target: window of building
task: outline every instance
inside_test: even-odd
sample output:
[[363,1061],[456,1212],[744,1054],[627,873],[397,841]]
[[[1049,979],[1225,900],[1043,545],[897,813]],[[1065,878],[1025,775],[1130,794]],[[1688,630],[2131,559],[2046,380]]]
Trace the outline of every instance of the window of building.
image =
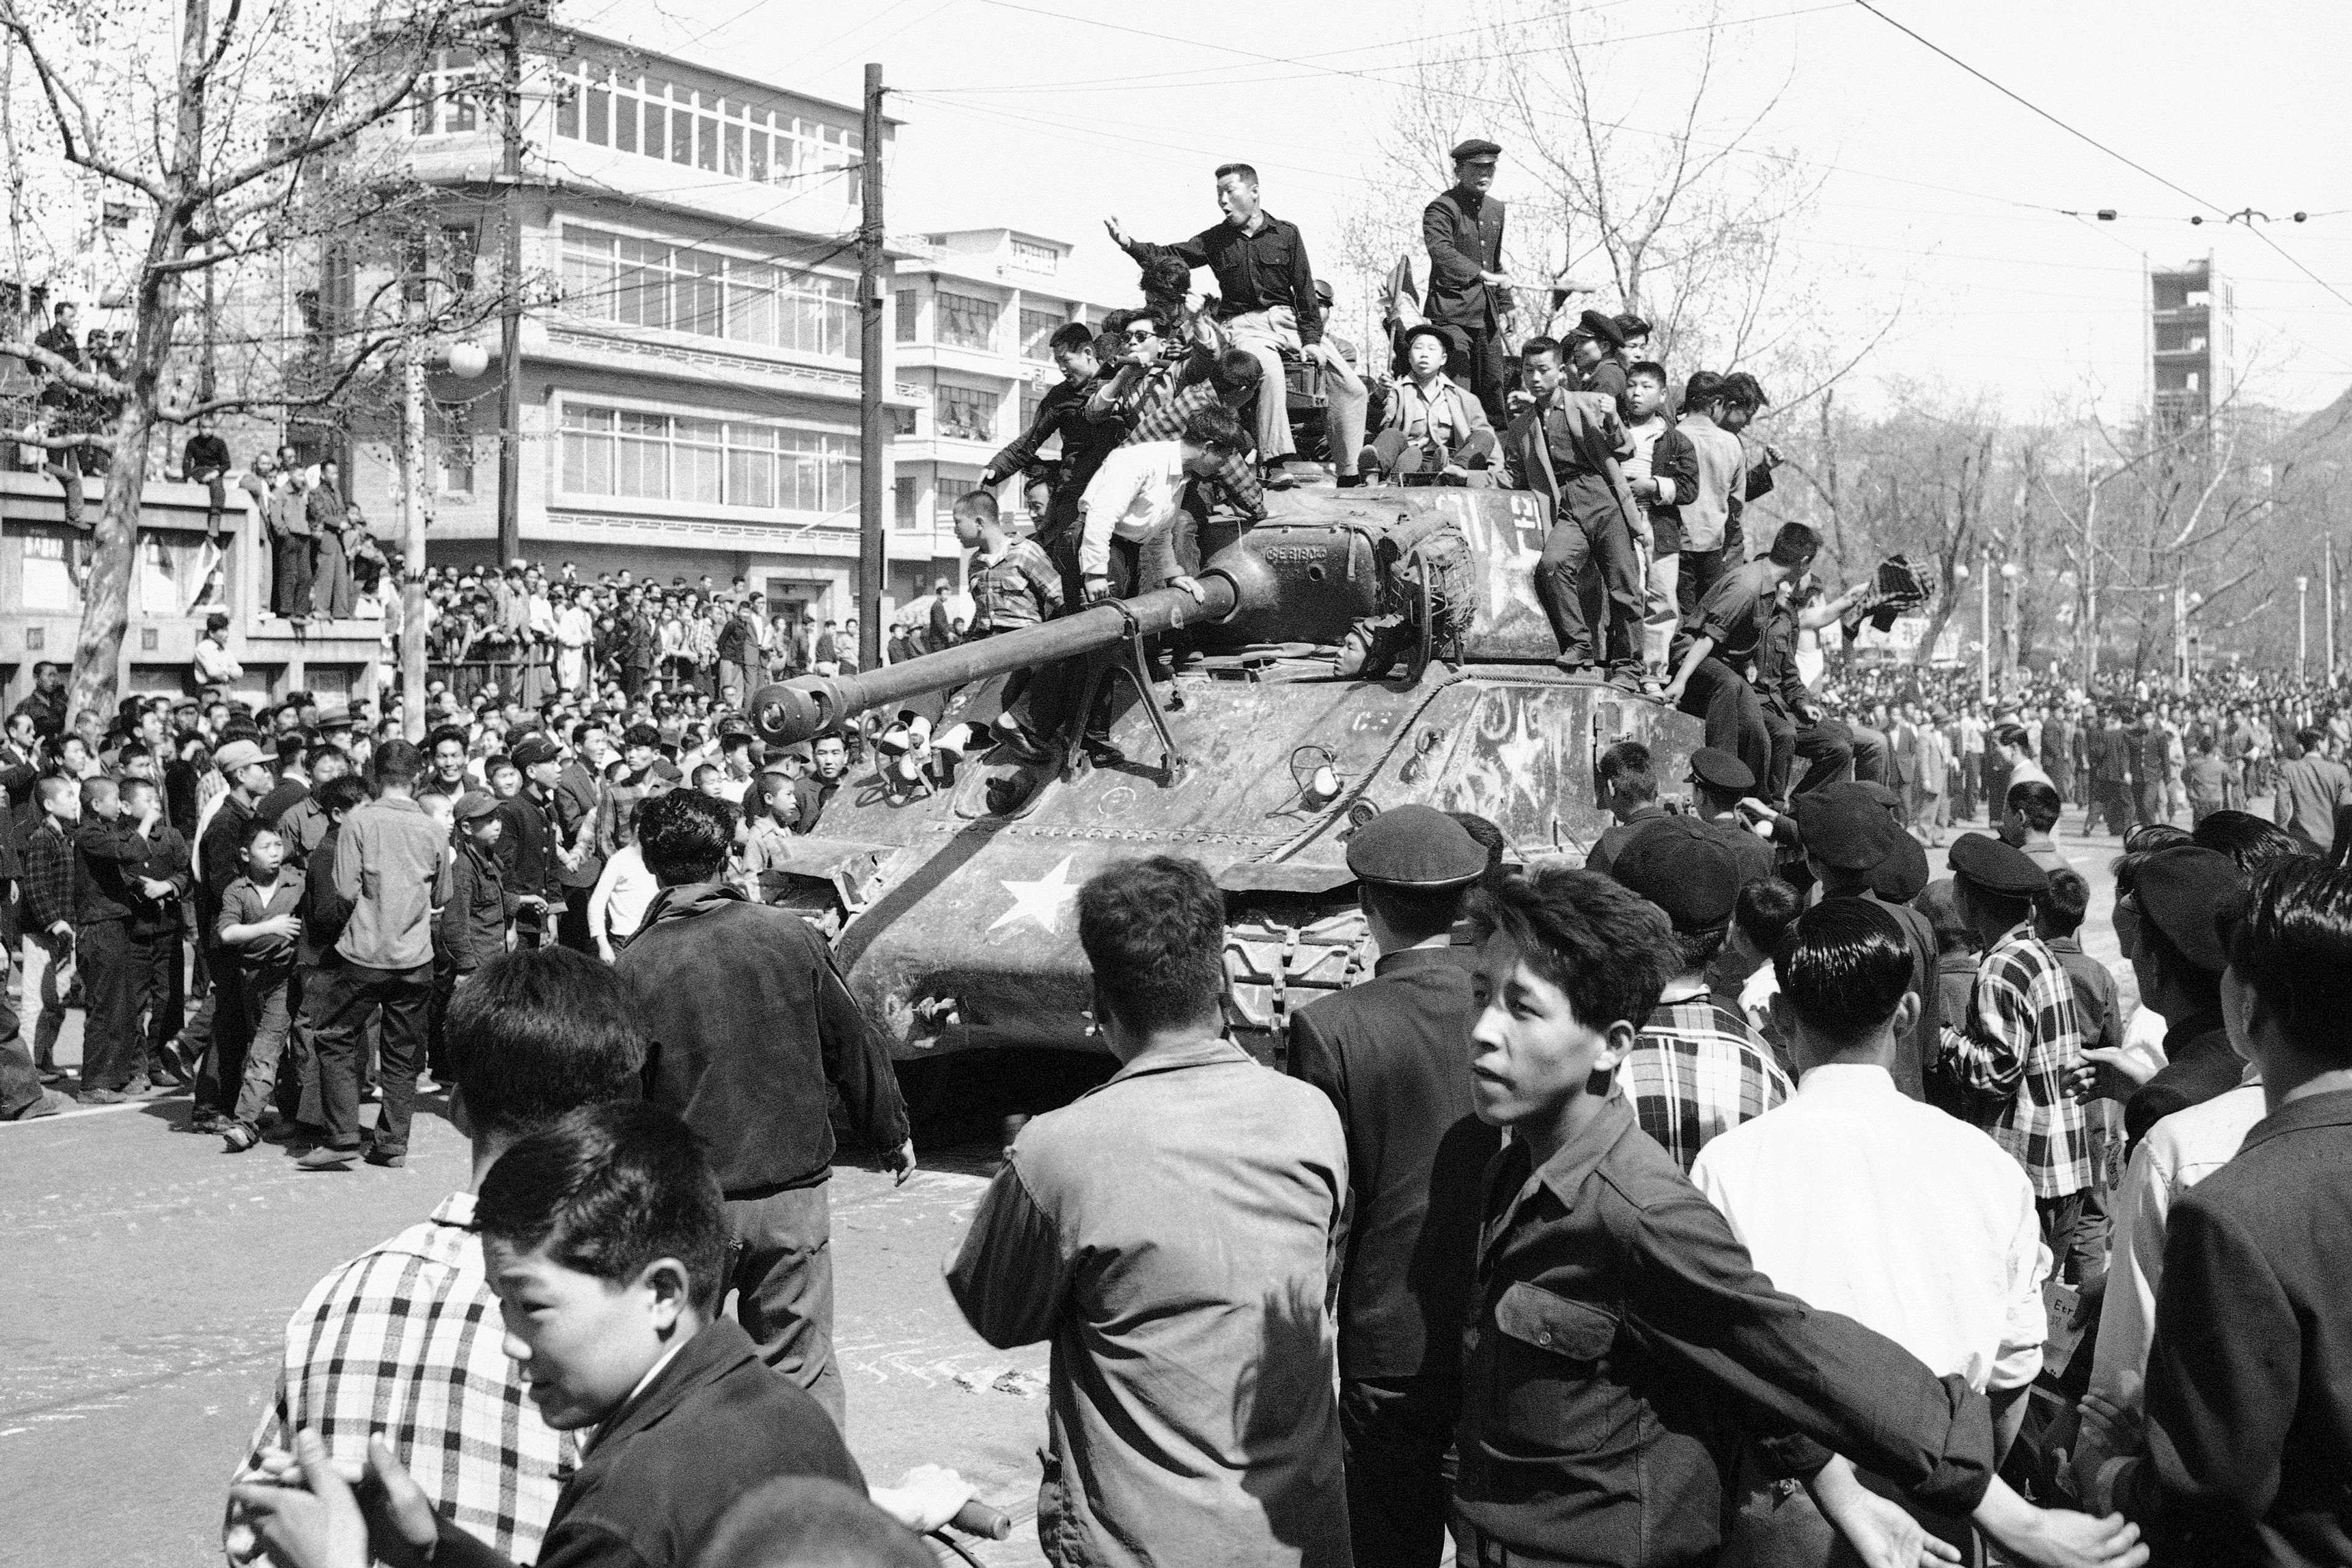
[[488,69],[471,48],[455,47],[436,52],[429,68],[419,75],[412,101],[411,133],[421,136],[468,133],[480,128],[479,95],[489,79]]
[[[657,76],[614,73],[593,62],[558,61],[555,136],[765,184],[792,181],[799,191],[828,188],[845,205],[862,200],[862,131],[854,125],[793,113],[714,91],[696,89]],[[452,70],[480,72],[469,51],[449,51],[465,58]],[[420,118],[417,133],[427,133],[426,121]],[[428,96],[420,91],[419,115]]]
[[995,345],[995,330],[1002,307],[993,300],[941,290],[936,295],[937,341],[944,345],[993,352]]
[[567,226],[563,234],[562,273],[565,309],[576,316],[688,333],[830,358],[853,358],[856,352],[857,321],[853,279],[793,269],[643,238]]
[[918,294],[912,289],[898,290],[895,295],[895,338],[898,342],[911,343],[918,340],[919,302]]
[[1013,266],[1021,270],[1050,276],[1057,271],[1060,254],[1054,247],[1015,237],[1010,242]]
[[441,492],[464,495],[472,493],[476,487],[475,450],[467,408],[464,405],[435,405],[428,415],[428,426],[435,454],[438,487]]
[[61,533],[34,533],[23,535],[22,578],[24,609],[44,611],[74,611],[79,607],[79,593],[68,567],[67,538]]
[[859,463],[854,433],[805,429],[757,421],[693,417],[567,403],[562,421],[562,486],[565,493],[837,515],[856,505]]
[[918,411],[911,407],[894,406],[885,409],[889,420],[892,436],[899,437],[913,437],[918,432]]
[[1020,429],[1024,432],[1033,426],[1045,391],[1044,387],[1033,382],[1024,382],[1020,388]]
[[1022,356],[1024,360],[1041,363],[1051,363],[1050,339],[1066,321],[1059,312],[1024,308],[1019,312],[1022,339]]
[[995,440],[994,429],[998,400],[996,394],[961,387],[942,385],[937,388],[934,403],[938,436],[984,442]]
[[901,476],[897,478],[894,484],[896,527],[902,531],[913,531],[919,526],[919,480],[913,477]]

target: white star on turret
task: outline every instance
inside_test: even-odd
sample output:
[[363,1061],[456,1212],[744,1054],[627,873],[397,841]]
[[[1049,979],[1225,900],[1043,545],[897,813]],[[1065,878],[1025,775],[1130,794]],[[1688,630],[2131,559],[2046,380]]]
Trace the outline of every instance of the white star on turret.
[[1066,856],[1040,879],[1030,881],[1002,880],[1001,885],[1013,897],[1013,905],[993,921],[988,929],[991,932],[1027,917],[1050,933],[1058,934],[1058,923],[1063,911],[1076,896],[1080,889],[1066,879],[1075,857]]

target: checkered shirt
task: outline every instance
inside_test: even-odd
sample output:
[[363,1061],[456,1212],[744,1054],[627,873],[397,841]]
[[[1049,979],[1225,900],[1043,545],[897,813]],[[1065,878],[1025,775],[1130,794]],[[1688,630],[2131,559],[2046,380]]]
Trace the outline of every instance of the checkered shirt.
[[968,575],[968,590],[975,605],[971,627],[975,633],[1009,631],[1046,619],[1061,607],[1062,585],[1058,570],[1034,540],[1020,539],[1010,542],[1003,554],[992,563],[975,553]]
[[2038,1198],[2059,1198],[2091,1185],[2090,1140],[2083,1105],[2068,1092],[2067,1079],[2081,1057],[2083,1037],[2074,988],[2062,963],[2025,922],[1999,940],[1979,962],[1966,1016],[1958,1025],[1945,1023],[1940,1038],[1958,1079],[1972,1089],[2007,1100],[1986,1131],[2023,1166]]
[[[1150,441],[1179,441],[1188,420],[1194,412],[1222,405],[1216,387],[1204,380],[1177,386],[1171,381],[1148,383],[1132,427],[1118,445],[1129,446]],[[1244,454],[1228,453],[1221,459],[1217,471],[1201,482],[1222,489],[1229,504],[1251,521],[1261,521],[1265,515],[1263,483],[1255,466]]]
[[76,883],[78,858],[72,841],[57,828],[54,819],[44,814],[37,818],[38,826],[25,836],[22,855],[23,872],[21,887],[26,932],[44,934],[58,920],[73,921],[77,912]]
[[475,1198],[462,1192],[445,1198],[430,1218],[324,1276],[289,1322],[277,1397],[256,1432],[248,1467],[264,1448],[291,1449],[293,1432],[307,1426],[340,1458],[363,1460],[368,1436],[380,1433],[440,1513],[517,1563],[534,1562],[562,1485],[580,1462],[576,1440],[547,1426],[506,1354],[499,1304],[488,1286],[480,1242],[471,1230]]
[[1688,1173],[1703,1146],[1715,1136],[1778,1107],[1794,1092],[1790,1079],[1774,1060],[1770,1047],[1740,1016],[1704,991],[1658,1004],[1615,1074],[1614,1091],[1631,1100],[1641,1127]]

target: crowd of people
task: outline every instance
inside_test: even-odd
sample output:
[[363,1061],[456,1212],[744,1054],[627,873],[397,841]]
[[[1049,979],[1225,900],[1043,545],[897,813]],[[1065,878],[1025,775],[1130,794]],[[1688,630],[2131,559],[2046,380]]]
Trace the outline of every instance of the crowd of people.
[[[2345,708],[2332,688],[2213,673],[2182,688],[2011,679],[1990,702],[1958,677],[1828,658],[1880,595],[1812,584],[1817,538],[1792,522],[1751,559],[1738,521],[1770,473],[1740,439],[1763,390],[1738,373],[1667,379],[1633,320],[1599,313],[1506,355],[1495,145],[1468,142],[1424,220],[1433,281],[1396,331],[1397,380],[1367,374],[1328,334],[1301,235],[1265,212],[1251,169],[1219,170],[1220,226],[1139,257],[1149,303],[1053,341],[1066,380],[956,512],[971,581],[903,611],[891,641],[909,655],[1172,581],[1298,477],[1276,387],[1295,354],[1323,372],[1326,450],[1340,483],[1371,473],[1542,489],[1556,519],[1537,577],[1566,666],[1685,706],[1707,727],[1685,779],[1623,742],[1595,770],[1612,824],[1582,863],[1512,864],[1492,823],[1400,805],[1356,830],[1346,851],[1375,962],[1363,983],[1298,1010],[1274,1072],[1227,1037],[1224,899],[1208,868],[1164,855],[1099,870],[1075,903],[1108,1082],[1021,1127],[944,1272],[947,1292],[987,1342],[1053,1347],[1038,1540],[1055,1564],[1241,1563],[1505,1564],[1929,1563],[2183,1564],[2352,1561],[2345,1309],[2325,1281],[2347,1246],[2352,921]],[[857,626],[772,616],[748,589],[512,564],[428,574],[434,682],[418,744],[396,706],[128,698],[113,716],[71,711],[53,666],[9,719],[0,773],[32,1046],[0,1018],[0,1118],[58,1110],[54,1048],[68,1008],[86,1010],[79,1098],[112,1104],[179,1083],[231,1155],[275,1143],[310,1171],[404,1165],[422,1083],[446,1087],[473,1156],[467,1190],[317,1283],[289,1322],[274,1398],[229,1491],[228,1553],[287,1563],[913,1564],[971,1489],[933,1467],[876,1488],[849,1454],[835,1333],[828,1188],[839,1123],[904,1182],[918,1156],[887,1043],[793,896],[790,837],[816,830],[851,768],[848,738],[772,748],[743,711],[761,680],[856,668]],[[2057,825],[2072,801],[2125,837],[2105,909]],[[2140,1003],[2083,948],[2094,921],[2110,922]],[[992,489],[1028,482],[1035,537],[1008,532]],[[1924,844],[1983,812],[1989,832],[1961,832],[1935,879]]]

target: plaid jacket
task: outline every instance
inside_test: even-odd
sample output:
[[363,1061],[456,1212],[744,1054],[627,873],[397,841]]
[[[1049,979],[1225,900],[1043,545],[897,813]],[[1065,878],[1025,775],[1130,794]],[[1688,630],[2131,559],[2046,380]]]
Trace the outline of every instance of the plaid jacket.
[[504,1350],[499,1303],[488,1285],[481,1245],[470,1229],[475,1199],[463,1192],[446,1197],[429,1218],[323,1277],[289,1322],[277,1397],[255,1433],[248,1468],[265,1448],[290,1449],[295,1430],[311,1426],[337,1458],[362,1460],[368,1436],[380,1433],[440,1513],[515,1563],[535,1561],[562,1485],[580,1462],[576,1440],[546,1426]]
[[[1222,404],[1216,387],[1203,380],[1178,385],[1173,379],[1144,382],[1131,427],[1118,445],[1129,446],[1148,442],[1179,440],[1192,414]],[[1226,454],[1214,475],[1200,482],[1223,490],[1228,504],[1254,522],[1265,517],[1263,483],[1254,464],[1242,453]]]
[[1640,1125],[1687,1174],[1702,1147],[1713,1137],[1779,1106],[1794,1092],[1787,1074],[1776,1064],[1769,1046],[1739,1016],[1706,991],[1659,1003],[1616,1073],[1613,1092],[1630,1100]]
[[2084,1107],[2067,1091],[2067,1076],[2080,1058],[2084,1037],[2074,986],[2061,962],[2024,922],[2003,936],[1980,960],[1966,1016],[1941,1029],[1943,1046],[1954,1075],[1969,1088],[2006,1100],[1986,1131],[2024,1167],[2038,1198],[2058,1198],[2091,1185],[2090,1143]]
[[1042,548],[1031,540],[1011,540],[1003,552],[992,562],[976,552],[972,558],[967,584],[975,606],[971,626],[972,633],[1010,631],[1050,617],[1060,609],[1063,592],[1059,573]]
[[58,920],[74,921],[77,908],[76,887],[78,856],[72,840],[56,827],[54,819],[44,814],[37,818],[38,825],[25,835],[22,853],[23,873],[24,927],[28,933],[44,933]]

